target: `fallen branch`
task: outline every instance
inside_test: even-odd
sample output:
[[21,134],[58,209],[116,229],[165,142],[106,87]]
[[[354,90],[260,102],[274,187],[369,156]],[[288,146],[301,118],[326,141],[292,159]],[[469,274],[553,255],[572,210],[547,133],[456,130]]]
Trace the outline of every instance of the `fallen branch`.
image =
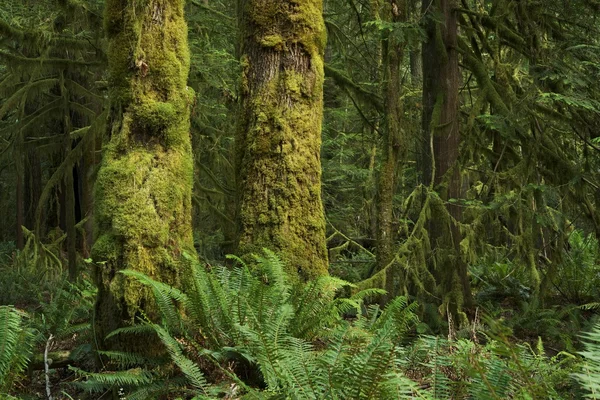
[[46,392],[48,400],[53,400],[53,398],[51,392],[50,384],[49,371],[50,370],[49,365],[48,351],[51,344],[53,338],[54,338],[52,334],[51,333],[46,343],[44,354],[44,364],[45,374]]
[[71,356],[71,352],[66,350],[60,351],[50,352],[38,355],[33,357],[28,367],[30,372],[35,371],[42,370],[46,370],[46,362],[48,366],[48,369],[52,369],[65,368],[71,365],[75,365],[75,360]]

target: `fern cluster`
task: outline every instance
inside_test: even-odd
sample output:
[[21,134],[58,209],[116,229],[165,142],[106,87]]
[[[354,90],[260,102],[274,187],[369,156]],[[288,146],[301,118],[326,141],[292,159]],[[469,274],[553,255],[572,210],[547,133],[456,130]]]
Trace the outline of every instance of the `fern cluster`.
[[[188,289],[184,292],[155,281],[135,271],[123,271],[152,289],[163,318],[162,324],[147,322],[139,326],[123,328],[111,334],[138,334],[152,330],[160,339],[173,362],[187,379],[187,388],[175,389],[176,385],[170,380],[171,390],[187,391],[191,387],[200,398],[209,398],[224,389],[212,383],[199,366],[208,364],[220,371],[227,380],[234,383],[226,390],[243,390],[249,398],[270,398],[274,395],[296,399],[348,398],[359,399],[392,398],[410,398],[417,386],[402,374],[399,341],[416,321],[415,306],[401,296],[391,302],[383,312],[378,306],[366,306],[363,299],[382,292],[373,288],[348,297],[339,296],[341,289],[352,285],[335,277],[323,277],[305,286],[291,284],[278,257],[266,249],[263,256],[257,256],[251,267],[236,257],[237,266],[231,269],[217,267],[209,270],[190,259],[193,276]],[[129,391],[128,398],[141,398],[141,391],[149,397],[147,377],[134,368],[114,374],[88,374],[78,371],[87,377],[87,389],[99,391],[122,386]],[[119,359],[132,368],[136,360],[134,355],[103,353],[112,361]],[[250,378],[242,373],[242,367],[258,370],[258,375]],[[165,368],[157,367],[152,381],[157,384],[159,372],[165,372]]]
[[[128,399],[151,399],[169,395],[205,399],[221,397],[259,399],[414,399],[569,399],[575,389],[570,374],[576,367],[577,357],[564,352],[549,358],[540,340],[537,347],[516,344],[508,338],[510,331],[488,320],[489,334],[478,334],[474,327],[471,340],[450,341],[432,336],[422,336],[406,346],[414,330],[416,305],[408,303],[405,297],[397,297],[383,310],[365,301],[369,296],[381,294],[380,290],[370,289],[348,297],[342,295],[343,289],[353,285],[334,277],[323,277],[304,285],[292,284],[285,274],[282,262],[271,252],[266,250],[251,266],[236,258],[234,268],[217,267],[207,268],[188,258],[193,278],[183,291],[166,285],[134,271],[121,272],[149,287],[153,291],[162,321],[147,321],[117,330],[109,335],[154,335],[164,345],[165,357],[152,359],[132,353],[109,351],[101,352],[107,369],[96,374],[75,369],[81,380],[80,386],[91,392],[123,391]],[[577,376],[588,390],[597,390],[597,339],[592,333],[585,373]],[[477,335],[485,342],[478,344]]]
[[581,353],[584,357],[585,360],[583,364],[582,371],[574,375],[587,392],[588,392],[586,397],[590,399],[600,399],[600,323],[595,325],[592,331],[583,335],[585,342],[585,351]]
[[8,396],[8,392],[21,375],[26,369],[27,365],[32,353],[32,349],[35,335],[33,331],[25,326],[25,314],[13,307],[7,306],[0,306],[0,397]]

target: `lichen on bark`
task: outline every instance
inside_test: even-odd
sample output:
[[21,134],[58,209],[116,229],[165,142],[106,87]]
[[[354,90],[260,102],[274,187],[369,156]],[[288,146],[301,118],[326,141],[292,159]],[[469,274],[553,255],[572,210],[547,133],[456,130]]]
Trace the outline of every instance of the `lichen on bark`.
[[[189,106],[193,99],[193,91],[186,86],[189,67],[189,56],[186,25],[183,12],[184,0],[107,0],[105,8],[105,26],[108,38],[110,110],[102,160],[95,187],[95,243],[92,250],[92,257],[96,263],[96,277],[99,290],[96,311],[97,335],[101,340],[110,332],[142,315],[153,320],[157,315],[151,293],[137,282],[118,273],[122,269],[133,269],[144,273],[157,280],[176,286],[180,285],[185,267],[181,257],[183,251],[194,253],[191,220],[191,198],[193,179],[193,163],[189,130]],[[103,345],[111,348],[132,347],[117,337]]]
[[326,35],[322,12],[322,0],[240,0],[240,23],[242,35],[241,58],[243,68],[241,120],[236,137],[236,166],[238,190],[239,250],[241,254],[259,251],[262,246],[276,250],[288,266],[291,274],[302,279],[310,279],[327,273],[327,253],[325,239],[325,222],[321,196],[321,165],[320,161],[321,123],[323,112],[323,57]]

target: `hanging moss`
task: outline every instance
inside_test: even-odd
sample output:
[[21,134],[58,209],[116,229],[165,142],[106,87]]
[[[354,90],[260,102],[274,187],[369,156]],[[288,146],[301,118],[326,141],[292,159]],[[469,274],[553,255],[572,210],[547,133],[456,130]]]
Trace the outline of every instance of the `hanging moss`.
[[[95,243],[91,254],[97,265],[97,278],[99,289],[96,316],[99,338],[103,339],[107,333],[143,315],[151,319],[156,316],[152,294],[140,285],[117,272],[126,268],[138,270],[160,281],[176,286],[180,285],[185,275],[185,266],[181,260],[182,252],[194,252],[191,222],[191,196],[193,180],[193,165],[189,129],[189,106],[193,98],[193,91],[185,86],[190,65],[182,0],[149,0],[133,2],[120,0],[107,0],[105,11],[105,20],[109,43],[110,90],[111,108],[109,119],[111,123],[96,184]],[[105,346],[114,348],[127,347],[131,351],[131,343],[125,345],[117,337]]]
[[321,166],[320,162],[321,124],[323,109],[323,58],[326,36],[322,13],[322,0],[305,0],[293,2],[283,2],[276,0],[248,0],[242,12],[242,57],[243,73],[242,82],[243,104],[242,119],[236,140],[239,199],[239,252],[244,253],[257,252],[264,246],[277,250],[290,268],[291,273],[309,279],[327,273],[327,255],[325,237],[325,221],[321,198]]

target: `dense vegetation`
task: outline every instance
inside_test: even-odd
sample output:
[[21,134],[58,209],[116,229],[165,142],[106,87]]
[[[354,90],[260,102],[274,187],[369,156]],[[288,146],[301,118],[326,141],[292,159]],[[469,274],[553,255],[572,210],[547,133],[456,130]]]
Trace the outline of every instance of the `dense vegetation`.
[[0,267],[0,399],[211,399],[600,399],[600,157],[600,3],[596,0],[4,0],[0,1]]

